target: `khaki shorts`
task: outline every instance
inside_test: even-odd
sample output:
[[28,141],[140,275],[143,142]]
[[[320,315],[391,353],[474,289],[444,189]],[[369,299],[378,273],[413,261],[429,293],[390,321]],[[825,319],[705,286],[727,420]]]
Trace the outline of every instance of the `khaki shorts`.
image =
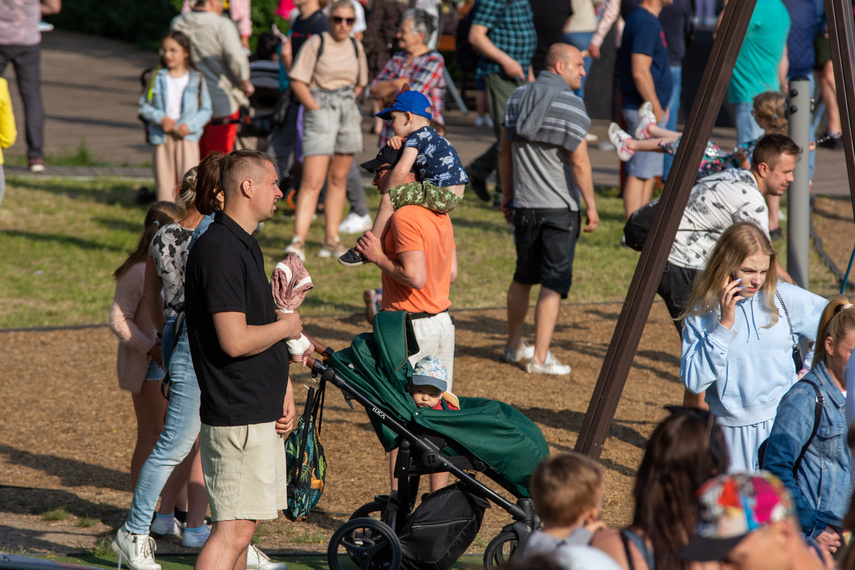
[[208,499],[213,521],[240,520],[267,520],[276,519],[280,510],[287,506],[286,479],[285,437],[275,433],[275,422],[241,426],[219,427],[202,424],[200,434],[201,458]]
[[303,109],[303,129],[302,148],[303,156],[343,154],[354,154],[363,150],[362,121],[360,111],[351,92],[313,90],[312,92],[317,102],[321,105],[320,109],[313,111]]

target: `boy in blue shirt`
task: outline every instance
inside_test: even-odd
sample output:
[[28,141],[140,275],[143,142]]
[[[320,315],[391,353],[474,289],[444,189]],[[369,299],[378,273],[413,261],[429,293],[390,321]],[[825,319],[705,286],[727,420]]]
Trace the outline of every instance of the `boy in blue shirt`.
[[[454,147],[431,126],[431,106],[427,97],[420,92],[405,90],[400,93],[391,107],[377,114],[380,119],[391,120],[395,136],[390,138],[386,145],[397,150],[403,148],[401,157],[392,169],[388,185],[389,191],[382,194],[380,206],[371,231],[376,237],[382,237],[395,210],[405,205],[419,205],[436,212],[447,213],[459,205],[468,180],[459,157]],[[343,266],[358,266],[365,262],[364,257],[352,247],[338,259]],[[415,172],[416,182],[403,183],[409,171]]]

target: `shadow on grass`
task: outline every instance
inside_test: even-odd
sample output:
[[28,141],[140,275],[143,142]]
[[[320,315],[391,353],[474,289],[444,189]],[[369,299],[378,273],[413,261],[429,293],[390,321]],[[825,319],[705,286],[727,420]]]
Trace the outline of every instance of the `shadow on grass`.
[[84,198],[101,204],[116,205],[141,212],[140,221],[149,205],[140,206],[135,203],[137,182],[127,181],[88,181],[84,184],[73,181],[50,179],[46,181],[29,177],[8,177],[7,185],[22,189],[46,192],[50,194],[67,196],[72,199]]
[[90,250],[96,250],[125,253],[126,248],[108,245],[67,235],[55,234],[43,234],[13,230],[0,230],[0,234],[12,238],[21,238],[35,242],[51,242],[69,246],[77,249]]

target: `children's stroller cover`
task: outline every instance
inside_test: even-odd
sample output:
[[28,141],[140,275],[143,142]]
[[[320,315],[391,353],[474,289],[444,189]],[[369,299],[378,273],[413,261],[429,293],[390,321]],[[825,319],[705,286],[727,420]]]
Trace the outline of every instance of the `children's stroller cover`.
[[407,358],[419,350],[407,312],[381,311],[373,320],[374,332],[359,334],[349,348],[333,353],[329,361],[335,370],[378,406],[378,411],[368,410],[369,419],[385,450],[390,451],[398,446],[398,434],[380,422],[376,413],[391,413],[404,424],[421,426],[451,440],[442,453],[449,455],[465,455],[475,457],[493,468],[504,481],[496,481],[520,497],[530,497],[528,486],[531,473],[538,462],[549,454],[548,446],[538,426],[510,405],[490,399],[461,397],[459,411],[437,410],[417,407],[405,389],[413,370]]

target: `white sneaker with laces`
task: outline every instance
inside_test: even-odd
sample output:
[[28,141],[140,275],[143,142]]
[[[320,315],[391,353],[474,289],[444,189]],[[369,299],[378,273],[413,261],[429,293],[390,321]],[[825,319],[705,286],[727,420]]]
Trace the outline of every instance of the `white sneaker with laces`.
[[373,221],[369,215],[360,216],[354,212],[350,212],[346,218],[341,223],[338,228],[339,233],[348,234],[354,234],[363,233],[371,229],[373,225]]
[[302,262],[305,262],[305,244],[298,238],[296,236],[284,250],[285,255],[292,253],[296,254]]
[[164,517],[157,515],[152,523],[150,527],[150,534],[157,536],[169,536],[179,538],[182,536],[182,524],[171,515]]
[[629,149],[627,145],[627,141],[631,140],[630,135],[621,129],[617,123],[612,122],[609,127],[608,132],[609,139],[616,151],[619,158],[622,162],[626,162],[633,156],[635,151]]
[[657,122],[653,112],[652,103],[646,100],[639,108],[638,113],[638,124],[634,134],[636,140],[645,140],[653,138],[649,132],[650,125],[655,125]]
[[284,563],[278,563],[272,562],[268,556],[256,547],[250,544],[248,547],[246,568],[249,570],[287,570],[287,565]]
[[155,562],[154,555],[156,548],[156,544],[153,538],[148,535],[139,535],[130,533],[123,527],[119,529],[111,545],[112,550],[119,556],[118,569],[121,569],[123,560],[131,570],[161,570],[161,566]]
[[571,367],[568,365],[562,365],[553,355],[550,350],[543,364],[536,363],[532,358],[526,366],[526,371],[531,374],[565,375],[571,374]]
[[200,529],[196,530],[185,529],[181,544],[186,547],[197,548],[201,548],[206,542],[211,532],[210,528],[206,525],[204,523]]
[[526,360],[530,360],[534,353],[534,346],[530,346],[523,341],[521,347],[515,348],[506,346],[504,349],[504,361],[508,363],[520,363]]

